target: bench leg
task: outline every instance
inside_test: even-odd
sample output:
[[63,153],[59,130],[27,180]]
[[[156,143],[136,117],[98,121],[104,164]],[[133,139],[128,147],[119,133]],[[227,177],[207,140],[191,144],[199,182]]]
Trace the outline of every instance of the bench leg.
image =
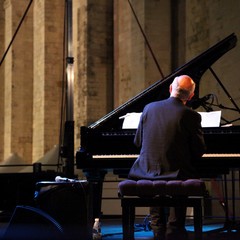
[[194,208],[194,222],[195,238],[197,240],[202,240],[202,213],[201,200],[200,198],[198,202]]
[[122,218],[123,236],[123,240],[133,240],[134,238],[134,229],[135,211],[135,207],[130,204],[125,203],[122,203]]

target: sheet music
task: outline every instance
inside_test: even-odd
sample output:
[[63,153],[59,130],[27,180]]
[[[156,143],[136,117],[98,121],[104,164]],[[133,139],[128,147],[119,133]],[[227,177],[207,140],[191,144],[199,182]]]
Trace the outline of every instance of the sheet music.
[[[221,111],[213,111],[209,112],[198,112],[201,116],[202,117],[201,126],[204,127],[219,127],[220,125],[221,115]],[[128,113],[125,115],[120,117],[120,119],[124,118],[122,129],[137,129],[140,119],[142,113],[131,112],[133,113]]]
[[221,111],[213,111],[209,112],[197,112],[201,115],[202,119],[201,123],[202,127],[219,127],[220,125],[221,115]]
[[[221,111],[214,111],[210,112],[198,112],[201,116],[202,117],[201,126],[204,127],[219,127],[220,125],[221,115]],[[128,113],[125,115],[120,117],[120,119],[124,118],[122,129],[137,129],[140,119],[142,113],[131,112],[133,113]]]
[[128,113],[124,116],[120,117],[120,119],[124,118],[122,129],[137,129],[140,119],[142,113],[131,112],[133,113]]

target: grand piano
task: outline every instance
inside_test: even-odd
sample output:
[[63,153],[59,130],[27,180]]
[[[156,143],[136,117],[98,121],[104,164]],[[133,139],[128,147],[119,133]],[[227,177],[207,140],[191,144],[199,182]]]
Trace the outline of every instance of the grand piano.
[[[199,85],[203,74],[209,69],[213,73],[214,77],[217,77],[210,66],[214,63],[226,53],[235,47],[237,42],[237,36],[233,33],[224,39],[176,70],[168,76],[163,79],[158,81],[128,101],[89,126],[82,126],[80,130],[81,132],[81,147],[76,153],[76,164],[78,169],[82,169],[85,173],[89,181],[95,181],[100,184],[95,190],[95,194],[101,195],[101,185],[104,179],[105,174],[110,170],[122,177],[126,177],[129,170],[139,153],[139,149],[134,146],[133,141],[135,135],[136,129],[122,129],[123,120],[121,117],[132,112],[142,112],[145,105],[151,102],[161,100],[169,97],[169,86],[175,77],[184,74],[191,76],[194,80],[196,85],[194,102],[199,99]],[[199,171],[205,172],[207,168],[210,176],[213,171],[216,175],[216,166],[218,166],[218,173],[226,173],[232,167],[240,167],[240,150],[236,143],[239,142],[240,134],[240,127],[236,126],[228,127],[204,128],[204,136],[207,147],[207,152],[204,156],[199,164]]]

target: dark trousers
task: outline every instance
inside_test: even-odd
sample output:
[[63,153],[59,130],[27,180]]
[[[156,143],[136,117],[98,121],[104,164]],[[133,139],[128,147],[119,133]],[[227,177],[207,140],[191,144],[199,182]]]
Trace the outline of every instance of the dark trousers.
[[155,231],[164,231],[168,231],[180,229],[181,230],[185,229],[186,209],[186,207],[176,207],[178,208],[172,207],[168,208],[156,207],[152,207],[150,208],[151,222],[151,228]]

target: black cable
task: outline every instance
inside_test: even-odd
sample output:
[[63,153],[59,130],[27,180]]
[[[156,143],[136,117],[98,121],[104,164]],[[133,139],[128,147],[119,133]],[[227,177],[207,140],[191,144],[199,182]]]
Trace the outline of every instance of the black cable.
[[1,66],[11,46],[21,26],[28,12],[33,1],[34,0],[30,0],[30,1],[20,22],[12,38],[12,39],[9,44],[7,49],[4,54],[1,60],[0,65]]
[[211,67],[208,69],[210,70],[212,74],[215,78],[219,84],[220,85],[227,96],[228,98],[232,103],[235,107],[238,112],[240,113],[240,109],[236,103],[233,99],[230,94],[220,80],[217,75]]

